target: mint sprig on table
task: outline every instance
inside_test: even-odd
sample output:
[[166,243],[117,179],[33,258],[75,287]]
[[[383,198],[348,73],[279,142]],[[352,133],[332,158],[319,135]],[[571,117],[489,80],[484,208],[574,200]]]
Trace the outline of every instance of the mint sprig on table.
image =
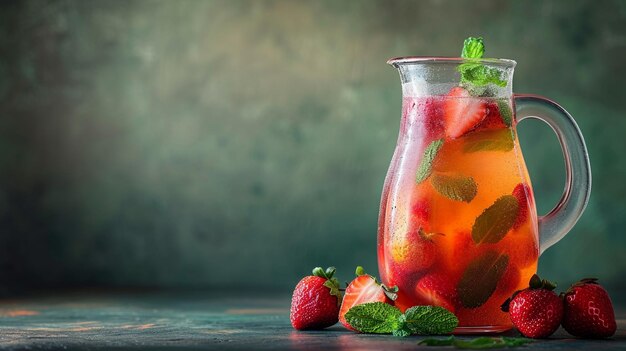
[[438,339],[439,338],[433,338],[425,339],[419,342],[418,345],[431,346],[453,346],[460,349],[486,349],[507,348],[511,348],[525,345],[533,342],[533,339],[514,337],[482,337],[466,340],[457,338],[453,336],[449,336],[451,337]]
[[346,321],[356,330],[363,333],[386,334],[392,334],[396,336],[423,335],[441,335],[450,333],[458,326],[458,320],[456,316],[444,308],[436,306],[415,306],[406,310],[404,314],[397,308],[388,304],[381,302],[372,302],[354,306],[345,315]]
[[[478,59],[482,59],[485,49],[482,37],[470,37],[465,40],[461,55],[468,62],[459,65],[458,69],[461,74],[461,84],[464,85],[484,86],[488,84],[494,84],[502,87],[506,86],[507,82],[502,76],[502,72],[496,68],[488,67],[480,63]],[[476,60],[476,62],[471,61]]]

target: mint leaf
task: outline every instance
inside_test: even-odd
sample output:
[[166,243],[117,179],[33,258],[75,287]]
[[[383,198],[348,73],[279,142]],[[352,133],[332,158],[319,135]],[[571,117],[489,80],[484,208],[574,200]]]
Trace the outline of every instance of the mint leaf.
[[463,149],[464,152],[469,153],[484,151],[501,151],[505,152],[513,149],[514,145],[512,132],[507,128],[501,128],[499,129],[487,130],[475,132],[470,134],[463,139],[465,139]]
[[456,328],[459,322],[456,316],[445,308],[437,306],[415,306],[406,310],[405,313],[406,324],[411,331],[415,334],[422,335],[428,335],[449,334]]
[[514,224],[518,215],[519,209],[519,204],[515,196],[511,195],[504,195],[496,200],[493,204],[482,212],[476,220],[472,228],[472,236],[473,240],[476,244],[489,243],[497,243],[505,236]]
[[360,332],[366,333],[385,334],[391,334],[404,337],[413,334],[429,335],[442,334],[449,334],[455,329],[458,324],[458,320],[455,315],[444,308],[433,306],[415,306],[408,309],[404,315],[395,307],[382,302],[372,302],[353,306],[345,315],[346,321],[355,329]]
[[508,103],[504,100],[497,100],[497,103],[499,111],[503,121],[507,127],[511,127],[512,125],[513,114],[511,108]]
[[472,339],[461,339],[450,336],[450,337],[441,339],[437,338],[433,338],[425,339],[419,342],[418,345],[433,346],[454,346],[460,349],[482,349],[509,348],[517,347],[534,342],[532,339],[511,337],[480,337]]
[[467,308],[475,308],[484,304],[494,292],[498,282],[505,271],[509,260],[508,256],[492,250],[486,252],[472,261],[465,270],[461,279],[458,284],[457,289],[462,305]]
[[501,338],[508,347],[515,347],[527,344],[532,343],[535,341],[529,338],[517,337],[501,337]]
[[435,190],[442,195],[456,201],[463,201],[468,203],[471,202],[476,195],[477,191],[477,186],[473,178],[460,175],[449,175],[434,173],[430,180]]
[[436,156],[443,144],[443,139],[439,139],[432,142],[425,148],[423,156],[417,170],[416,181],[418,183],[420,183],[429,177],[431,173],[432,169],[432,164]]
[[412,331],[405,325],[407,324],[401,324],[398,329],[395,329],[392,333],[393,336],[404,337],[410,336],[412,333]]
[[429,338],[421,340],[418,344],[419,345],[432,346],[452,346],[456,340],[455,336],[452,335],[446,338]]
[[387,334],[391,333],[400,328],[400,324],[399,317],[402,316],[402,312],[394,306],[381,302],[373,302],[354,306],[348,310],[345,316],[347,322],[355,329],[360,332],[366,333]]
[[458,69],[461,74],[461,84],[470,84],[478,86],[482,86],[492,84],[502,87],[507,86],[507,81],[503,79],[503,72],[496,68],[484,66],[484,65],[480,63],[469,62],[459,65]]
[[489,84],[494,84],[503,87],[507,85],[507,81],[503,79],[503,75],[502,71],[492,67],[485,66],[478,61],[472,62],[473,59],[478,59],[482,58],[485,50],[483,39],[479,37],[480,38],[469,37],[464,41],[464,45],[462,50],[461,57],[466,59],[468,62],[459,65],[458,70],[461,75],[461,83],[478,86],[483,86]]
[[521,338],[497,337],[481,337],[470,340],[465,340],[457,339],[453,344],[456,348],[463,349],[490,349],[521,346],[533,342],[531,339]]
[[406,322],[406,316],[407,315],[403,314],[398,318],[399,324],[398,328],[393,331],[391,335],[402,337],[406,337],[411,335],[412,331],[408,326]]
[[466,58],[481,58],[484,53],[484,45],[482,37],[469,37],[464,41],[464,45],[462,50],[461,57]]
[[497,338],[485,337],[479,337],[468,341],[464,340],[457,339],[453,344],[456,348],[465,349],[483,349],[500,348],[505,347],[504,343],[501,339]]

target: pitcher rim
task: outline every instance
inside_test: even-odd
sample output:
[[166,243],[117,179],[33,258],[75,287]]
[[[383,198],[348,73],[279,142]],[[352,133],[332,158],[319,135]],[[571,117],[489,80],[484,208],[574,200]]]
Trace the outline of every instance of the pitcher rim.
[[458,64],[467,63],[479,63],[498,66],[508,68],[514,68],[518,62],[510,59],[486,58],[474,59],[467,59],[459,57],[453,57],[421,56],[403,56],[399,57],[390,58],[386,63],[390,65],[395,66],[406,64],[442,63],[454,63]]

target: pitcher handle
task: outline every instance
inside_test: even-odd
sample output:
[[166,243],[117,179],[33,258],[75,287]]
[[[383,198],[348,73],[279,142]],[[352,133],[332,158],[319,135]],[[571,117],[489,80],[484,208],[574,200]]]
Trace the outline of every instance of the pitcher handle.
[[567,111],[556,103],[548,99],[534,95],[523,95],[515,94],[514,98],[516,109],[516,118],[518,122],[528,118],[538,119],[548,124],[555,132],[561,146],[565,162],[565,171],[566,177],[564,193],[556,205],[547,215],[539,217],[538,226],[540,239],[540,254],[563,238],[572,228],[581,216],[590,198],[592,178],[589,157],[585,142],[577,123]]

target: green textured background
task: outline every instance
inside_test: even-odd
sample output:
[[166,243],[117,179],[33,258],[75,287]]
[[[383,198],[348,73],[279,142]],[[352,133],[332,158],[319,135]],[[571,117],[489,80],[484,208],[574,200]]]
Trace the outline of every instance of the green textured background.
[[[517,59],[515,91],[542,94],[558,101],[575,116],[588,142],[594,177],[593,194],[585,215],[570,235],[540,258],[540,271],[565,284],[583,276],[598,276],[613,289],[626,288],[626,157],[626,101],[621,84],[626,76],[626,1],[312,1],[180,1],[29,1],[0,3],[0,274],[3,290],[78,286],[203,287],[218,285],[288,289],[315,265],[337,265],[342,280],[349,279],[357,263],[375,271],[377,214],[381,187],[395,145],[400,115],[400,88],[398,74],[384,63],[390,57],[402,55],[458,55],[463,38],[477,34],[485,38],[488,56]],[[534,184],[541,214],[549,210],[562,193],[564,175],[559,146],[550,129],[536,121],[520,125],[522,144]]]

